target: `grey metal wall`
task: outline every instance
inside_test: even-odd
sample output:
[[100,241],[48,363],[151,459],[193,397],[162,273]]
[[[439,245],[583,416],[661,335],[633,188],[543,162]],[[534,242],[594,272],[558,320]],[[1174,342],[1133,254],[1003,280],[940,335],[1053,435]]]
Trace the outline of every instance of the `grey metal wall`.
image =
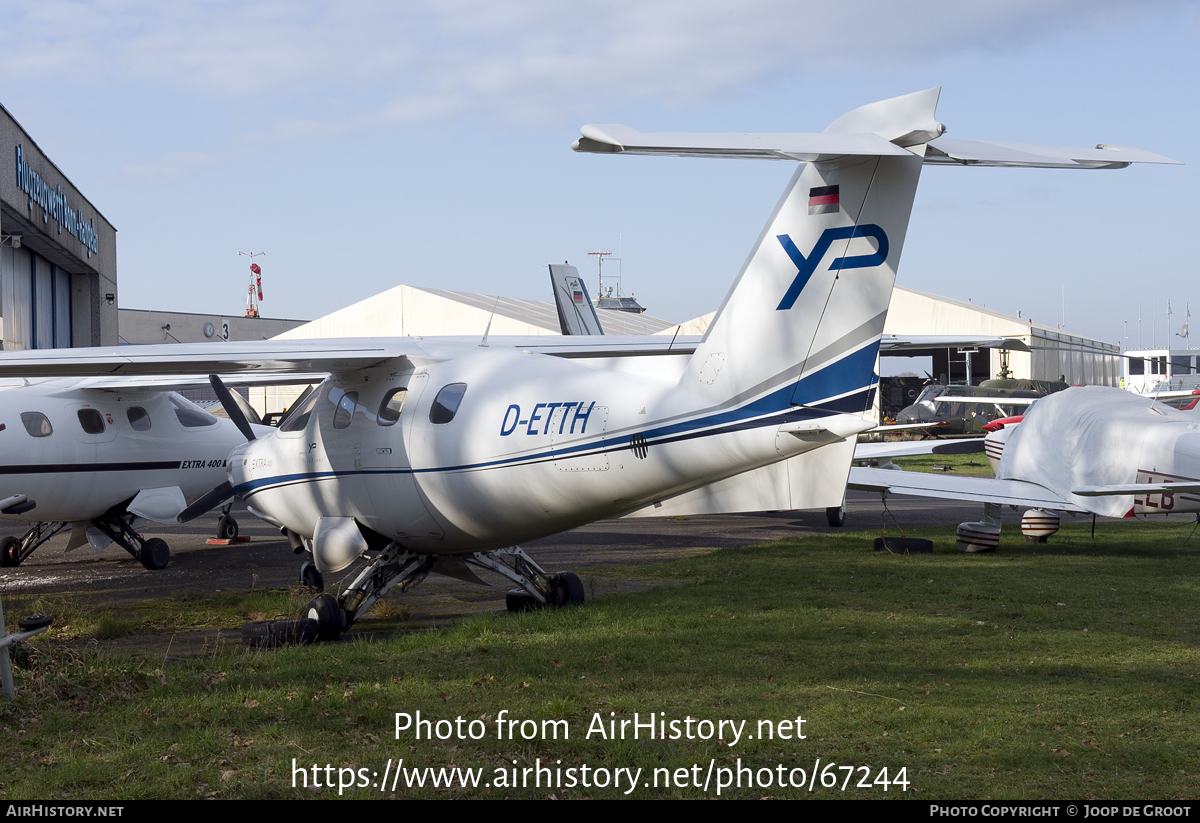
[[79,191],[6,110],[0,105],[0,315],[3,319],[2,340],[6,349],[107,345],[117,344],[117,295],[116,230]]

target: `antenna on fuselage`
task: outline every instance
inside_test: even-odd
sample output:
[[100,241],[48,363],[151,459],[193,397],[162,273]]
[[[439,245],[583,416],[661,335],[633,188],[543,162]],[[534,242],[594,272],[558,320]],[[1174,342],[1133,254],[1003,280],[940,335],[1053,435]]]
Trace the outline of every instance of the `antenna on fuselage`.
[[488,336],[490,332],[490,327],[495,314],[495,311],[499,301],[500,297],[499,294],[496,299],[483,336],[479,347],[488,347]]

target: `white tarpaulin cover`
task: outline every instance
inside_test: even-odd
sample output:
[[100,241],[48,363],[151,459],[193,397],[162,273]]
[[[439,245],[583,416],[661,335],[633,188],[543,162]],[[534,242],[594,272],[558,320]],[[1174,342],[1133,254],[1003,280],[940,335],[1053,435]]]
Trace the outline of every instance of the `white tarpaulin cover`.
[[1170,471],[1166,466],[1138,466],[1144,446],[1166,439],[1173,440],[1191,423],[1193,416],[1119,389],[1093,386],[1072,388],[1039,399],[1009,438],[996,477],[1028,481],[1056,490],[1081,507],[1113,518],[1125,515],[1133,505],[1133,494],[1084,498],[1067,492],[1081,487],[1137,483],[1139,469]]

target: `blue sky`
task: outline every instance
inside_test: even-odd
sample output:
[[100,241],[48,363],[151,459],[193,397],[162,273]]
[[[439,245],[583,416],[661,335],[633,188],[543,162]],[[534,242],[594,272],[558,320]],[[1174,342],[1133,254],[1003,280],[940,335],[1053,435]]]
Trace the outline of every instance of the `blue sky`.
[[1059,325],[1112,342],[1129,338],[1165,343],[1168,298],[1176,333],[1187,303],[1200,301],[1193,237],[1200,213],[1197,202],[1200,3],[1074,1],[900,4],[892,2],[429,2],[36,2],[0,1],[0,101],[117,228],[121,306],[240,314],[248,266],[238,251],[264,251],[264,315],[310,319],[400,283],[549,299],[545,263],[569,260],[595,283],[590,251],[621,251],[624,286],[657,316],[678,321],[717,307],[793,169],[787,163],[576,155],[568,148],[583,123],[623,123],[644,131],[819,131],[850,107],[934,86],[943,86],[938,116],[954,137],[1080,146],[1104,143],[1141,147],[1183,161],[1186,166],[1139,166],[1115,172],[929,168],[922,175],[898,283]]

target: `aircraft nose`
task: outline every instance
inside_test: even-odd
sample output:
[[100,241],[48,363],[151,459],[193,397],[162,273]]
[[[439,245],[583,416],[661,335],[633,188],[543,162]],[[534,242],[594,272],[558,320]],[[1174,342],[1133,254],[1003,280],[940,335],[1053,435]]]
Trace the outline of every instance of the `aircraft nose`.
[[250,470],[253,450],[257,442],[245,442],[231,451],[227,466],[227,473],[230,483],[236,488],[250,478],[251,474]]

